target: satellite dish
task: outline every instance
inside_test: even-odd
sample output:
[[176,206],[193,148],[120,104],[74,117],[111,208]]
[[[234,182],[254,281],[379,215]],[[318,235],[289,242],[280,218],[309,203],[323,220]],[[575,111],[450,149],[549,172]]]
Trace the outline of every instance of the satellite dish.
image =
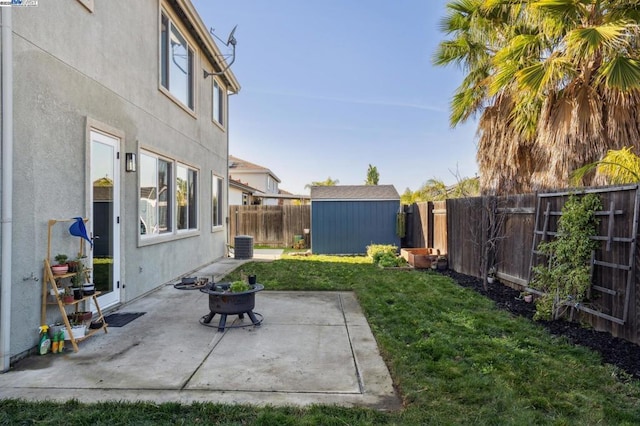
[[227,46],[231,44],[233,46],[235,46],[237,42],[234,36],[235,30],[236,32],[237,25],[234,27],[229,35],[229,36],[226,43]]
[[210,28],[210,34],[223,43],[227,46],[232,45],[232,59],[222,71],[216,72],[211,73],[206,70],[203,70],[203,74],[205,79],[212,75],[222,75],[234,63],[235,59],[235,49],[237,42],[234,36],[234,34],[237,28],[237,24],[232,30],[229,35],[226,42],[221,39],[215,35],[213,28]]

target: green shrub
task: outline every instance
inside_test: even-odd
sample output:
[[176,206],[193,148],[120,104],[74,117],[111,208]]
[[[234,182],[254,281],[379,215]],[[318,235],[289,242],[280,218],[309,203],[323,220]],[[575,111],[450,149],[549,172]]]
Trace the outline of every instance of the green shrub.
[[397,247],[393,245],[372,244],[372,245],[367,246],[367,256],[372,259],[374,264],[379,265],[382,257],[386,254],[390,254],[395,258],[397,254]]
[[394,267],[398,266],[398,257],[394,254],[386,252],[381,255],[379,259],[378,266],[383,267]]
[[555,240],[539,243],[538,251],[547,256],[547,262],[534,267],[532,285],[545,293],[536,300],[536,312],[534,319],[554,320],[559,318],[568,306],[583,302],[591,285],[591,261],[592,251],[598,248],[599,243],[591,239],[597,232],[599,221],[595,213],[602,208],[602,204],[597,194],[588,194],[581,197],[572,194],[562,209],[562,215],[558,221],[558,230]]

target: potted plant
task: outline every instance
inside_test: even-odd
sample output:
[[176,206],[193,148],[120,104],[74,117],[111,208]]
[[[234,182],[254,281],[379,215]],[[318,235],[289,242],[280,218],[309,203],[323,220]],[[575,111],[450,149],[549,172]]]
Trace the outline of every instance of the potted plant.
[[83,295],[83,285],[85,281],[85,270],[84,265],[80,257],[76,259],[75,275],[71,279],[73,287],[74,297],[77,301],[78,300],[82,299]]
[[74,301],[74,295],[70,287],[66,286],[64,292],[61,296],[62,300],[63,303],[68,304],[73,303]]
[[446,255],[439,255],[436,262],[437,266],[437,270],[444,270],[448,269],[448,260]]
[[93,314],[89,311],[77,311],[79,312],[74,312],[67,315],[70,322],[74,325],[79,325],[85,323],[89,323],[92,318]]
[[68,257],[66,254],[58,254],[54,257],[57,263],[56,265],[51,266],[53,274],[55,275],[59,275],[67,273],[69,268],[67,263]]
[[231,283],[229,290],[232,292],[237,293],[248,291],[250,288],[249,284],[247,282],[240,280]]

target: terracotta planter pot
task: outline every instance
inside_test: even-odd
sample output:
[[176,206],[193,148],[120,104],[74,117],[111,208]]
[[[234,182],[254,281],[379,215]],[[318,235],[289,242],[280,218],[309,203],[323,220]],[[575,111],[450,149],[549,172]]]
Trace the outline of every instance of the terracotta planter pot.
[[68,265],[66,264],[62,265],[55,265],[51,266],[52,271],[54,275],[59,275],[64,274],[68,272]]

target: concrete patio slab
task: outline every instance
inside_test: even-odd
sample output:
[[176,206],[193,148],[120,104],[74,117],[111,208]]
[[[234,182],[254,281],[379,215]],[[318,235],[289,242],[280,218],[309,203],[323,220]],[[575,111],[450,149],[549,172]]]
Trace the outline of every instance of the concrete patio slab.
[[[374,338],[354,295],[349,292],[289,292],[263,291],[256,294],[256,311],[264,317],[261,326],[254,326],[246,316],[242,319],[230,314],[224,333],[217,330],[217,315],[208,327],[200,323],[200,318],[208,313],[208,295],[197,290],[179,290],[167,285],[121,308],[121,312],[147,312],[122,328],[110,327],[107,334],[98,334],[80,343],[78,353],[72,352],[69,344],[65,353],[29,357],[20,361],[11,371],[0,375],[0,397],[63,401],[74,398],[84,402],[115,400],[122,401],[247,403],[261,405],[305,405],[321,403],[349,406],[363,406],[386,410],[395,410],[401,407],[386,366],[381,358]],[[241,263],[230,258],[199,270],[197,276],[219,277]]]

